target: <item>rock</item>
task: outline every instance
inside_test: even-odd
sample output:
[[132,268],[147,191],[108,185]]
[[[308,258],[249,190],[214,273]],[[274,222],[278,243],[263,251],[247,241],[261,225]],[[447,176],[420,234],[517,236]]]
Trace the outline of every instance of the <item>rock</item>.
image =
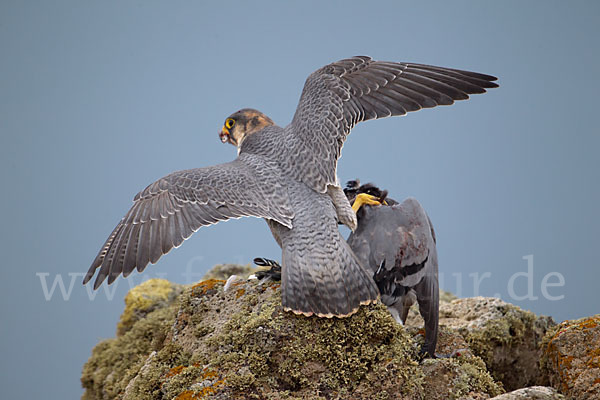
[[590,399],[600,399],[600,314],[594,316],[573,321],[564,321],[546,334],[542,345],[543,351],[541,362],[542,370],[548,375],[551,385],[570,398],[581,400]]
[[204,280],[211,279],[216,279],[227,280],[230,276],[235,275],[242,279],[246,279],[260,269],[253,267],[249,264],[245,265],[233,264],[219,264],[216,265],[206,273],[202,279]]
[[[547,384],[547,380],[539,367],[539,360],[541,353],[540,344],[544,335],[549,328],[555,325],[552,318],[543,316],[538,317],[530,312],[496,298],[475,297],[471,298],[456,299],[449,302],[440,302],[440,327],[444,326],[461,334],[465,340],[473,354],[482,358],[494,378],[503,383],[505,389],[512,390],[530,386]],[[422,326],[422,321],[416,312],[411,312],[406,325]]]
[[[81,399],[111,399],[122,398],[125,392],[133,394],[128,398],[134,398],[138,387],[147,376],[152,376],[163,370],[168,370],[168,365],[185,361],[183,355],[179,352],[177,347],[165,342],[166,336],[175,319],[177,311],[176,301],[177,297],[165,296],[165,301],[152,302],[150,307],[145,307],[143,301],[141,310],[135,309],[130,301],[118,326],[128,326],[115,338],[102,341],[92,350],[92,355],[83,368],[81,383],[86,390]],[[149,281],[129,291],[135,299],[140,294],[146,292],[153,284]],[[168,282],[162,281],[157,284],[163,294]],[[156,359],[167,360],[161,369],[156,366]],[[144,376],[140,379],[136,379],[137,376]],[[127,313],[128,307],[132,311]]]
[[445,302],[448,303],[458,298],[453,294],[449,292],[442,290],[440,290],[439,293],[439,299],[441,304],[441,302]]
[[550,387],[538,386],[529,387],[520,389],[507,393],[497,396],[490,400],[558,400],[565,399],[565,397],[557,392],[554,388]]
[[181,293],[183,286],[174,284],[164,279],[151,279],[146,281],[129,291],[125,298],[125,307],[117,327],[117,335],[120,336],[129,330],[135,322],[142,318],[155,309],[164,307],[171,303],[175,297]]
[[117,337],[97,344],[83,370],[82,383],[85,389],[84,399],[279,399],[455,399],[463,397],[486,399],[501,394],[503,389],[486,370],[484,361],[469,351],[465,339],[455,330],[442,328],[438,346],[448,352],[457,348],[466,348],[454,358],[418,361],[417,346],[410,332],[395,322],[385,307],[379,304],[363,307],[352,317],[343,319],[327,319],[299,316],[282,311],[279,284],[261,284],[255,280],[233,282],[228,291],[223,290],[224,280],[211,279],[184,288],[178,297],[157,303],[150,311],[136,319],[129,319],[130,327]]

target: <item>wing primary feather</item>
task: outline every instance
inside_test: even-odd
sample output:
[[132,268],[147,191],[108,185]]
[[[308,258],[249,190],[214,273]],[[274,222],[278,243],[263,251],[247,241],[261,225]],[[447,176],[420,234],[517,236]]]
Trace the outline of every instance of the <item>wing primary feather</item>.
[[213,207],[209,205],[207,205],[204,209],[204,211],[214,219],[217,221],[223,220],[225,219],[223,215],[220,213]]
[[165,191],[158,196],[156,200],[158,204],[158,209],[162,218],[164,218],[168,217],[169,213],[168,214],[167,200],[169,193]]
[[115,250],[111,268],[110,269],[108,277],[108,285],[112,284],[115,280],[121,273],[123,268],[123,264],[125,255],[127,242],[129,237],[131,224],[123,224],[123,228],[116,241],[115,244],[116,249]]
[[[389,90],[389,96],[400,99],[407,99],[413,102],[419,106],[419,108],[430,108],[434,107],[439,104],[426,93],[421,93],[418,91],[406,86],[395,82],[393,82],[388,86]],[[433,92],[435,97],[439,97],[439,92],[431,91],[430,89],[427,91]],[[409,111],[417,111],[412,109]]]
[[373,112],[375,116],[374,118],[383,118],[387,117],[392,116],[392,112],[385,103],[380,100],[379,98],[375,97],[379,93],[373,93],[367,96],[363,96],[359,101],[364,102],[371,105],[367,109]]
[[[102,264],[97,280],[102,274],[102,281],[107,277],[110,279],[111,272],[116,268],[117,260],[115,258],[120,248],[122,236],[125,230],[126,225],[120,222],[120,227],[118,232],[114,239],[108,252]],[[100,284],[103,282],[98,283]]]
[[189,211],[190,206],[189,202],[186,206],[181,208],[180,212],[180,216],[182,224],[183,234],[183,238],[186,239],[190,237],[195,231],[195,225],[192,218],[189,215]]
[[111,233],[103,246],[92,263],[85,277],[84,276],[83,284],[87,284],[91,279],[94,275],[97,268],[101,266],[104,259],[114,239],[120,228],[120,222],[114,229]]
[[136,265],[136,256],[138,247],[139,237],[139,232],[141,224],[133,224],[131,227],[131,231],[129,236],[124,260],[123,271],[123,276],[126,277],[135,269]]
[[482,79],[468,75],[463,73],[465,71],[459,72],[454,70],[444,69],[438,69],[424,68],[420,66],[416,66],[417,69],[429,71],[437,73],[441,73],[447,76],[451,76],[458,79],[483,88],[489,89],[498,87],[498,84],[489,80]]
[[430,87],[408,77],[400,76],[393,82],[397,85],[401,85],[414,91],[430,98],[436,102],[436,106],[441,105],[449,105],[453,104],[454,100],[450,96],[431,87]]
[[174,247],[177,248],[181,245],[184,240],[183,222],[181,218],[181,212],[177,211],[171,218],[173,222],[173,227],[172,236]]
[[138,248],[136,254],[136,268],[138,272],[142,272],[149,262],[149,227],[147,222],[140,224],[138,239]]
[[167,254],[173,247],[173,243],[170,228],[171,221],[172,215],[168,215],[167,218],[162,219],[162,225],[160,230],[161,244],[161,250],[162,254]]
[[488,86],[491,88],[499,86],[495,83],[492,81],[496,81],[498,78],[494,76],[475,72],[457,69],[448,68],[444,67],[439,67],[430,65],[414,63],[408,63],[407,66],[412,67],[417,67],[423,69],[428,69],[428,70],[459,74],[463,76],[480,80],[488,82],[492,86]]
[[395,108],[400,107],[404,113],[393,114],[396,115],[403,115],[408,112],[417,111],[421,109],[421,105],[415,101],[399,93],[389,89],[384,92],[380,92],[379,96],[388,104],[393,104]]
[[122,220],[122,222],[130,224],[133,223],[137,223],[138,214],[140,206],[141,201],[135,201],[131,208],[127,213],[125,217]]
[[143,199],[140,204],[139,207],[139,213],[137,217],[140,223],[144,223],[150,220],[150,215],[151,211],[152,201],[151,199]]
[[213,224],[217,222],[204,213],[203,208],[204,210],[205,205],[202,205],[196,204],[192,211],[195,218],[199,223],[199,224],[204,226]]
[[421,75],[411,72],[406,71],[401,75],[405,78],[416,82],[429,87],[448,96],[453,100],[465,100],[469,98],[469,97],[466,93],[443,82]]
[[159,260],[162,255],[161,232],[160,232],[164,219],[159,216],[159,219],[153,220],[151,223],[150,255],[149,256],[151,264],[155,264]]
[[102,261],[101,266],[100,264],[100,269],[96,277],[94,284],[94,290],[96,290],[101,284],[103,282],[110,271],[110,263],[112,258],[112,254],[115,250],[115,241],[119,234],[123,228],[123,224],[119,223],[117,231],[107,251],[106,255]]
[[435,71],[424,70],[414,69],[413,68],[406,70],[413,73],[433,79],[447,84],[455,88],[468,94],[479,94],[487,92],[483,87],[471,83],[466,80],[461,78],[457,78],[451,75]]

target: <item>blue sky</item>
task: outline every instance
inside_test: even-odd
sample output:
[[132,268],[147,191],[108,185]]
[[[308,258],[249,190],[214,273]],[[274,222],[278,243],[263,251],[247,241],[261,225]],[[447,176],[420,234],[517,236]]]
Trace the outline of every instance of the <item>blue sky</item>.
[[598,2],[508,1],[405,2],[399,1],[273,2],[99,1],[1,1],[0,7],[0,142],[3,221],[1,231],[3,263],[0,291],[2,365],[0,384],[7,399],[34,396],[69,399],[82,394],[78,375],[98,340],[113,336],[126,291],[141,280],[159,276],[183,283],[197,280],[213,264],[229,262],[247,263],[256,256],[279,258],[280,253],[264,221],[248,218],[201,229],[181,247],[141,273],[102,288],[94,298],[79,281],[110,231],[130,206],[134,194],[170,171],[216,164],[235,158],[235,147],[221,144],[217,134],[226,116],[243,107],[258,108],[282,126],[291,121],[306,75],[325,64],[360,53],[382,60],[418,62],[477,71],[498,76],[501,87],[458,104],[358,125],[345,145],[338,172],[341,181],[358,178],[380,184],[395,198],[416,197],[429,213],[437,232],[442,287],[462,295],[498,295],[525,308],[563,320],[598,313],[600,270],[596,253],[599,218],[597,98],[600,64],[598,45]]

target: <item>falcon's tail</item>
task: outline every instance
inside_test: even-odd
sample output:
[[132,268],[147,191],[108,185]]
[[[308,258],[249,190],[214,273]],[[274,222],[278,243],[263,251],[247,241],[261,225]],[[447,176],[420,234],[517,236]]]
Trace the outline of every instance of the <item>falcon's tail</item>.
[[379,293],[370,273],[364,269],[344,239],[336,232],[340,236],[335,248],[319,249],[309,245],[308,248],[299,248],[295,242],[283,248],[282,303],[285,310],[308,316],[315,315],[322,317],[347,317],[358,311],[359,306],[372,303],[378,301]]

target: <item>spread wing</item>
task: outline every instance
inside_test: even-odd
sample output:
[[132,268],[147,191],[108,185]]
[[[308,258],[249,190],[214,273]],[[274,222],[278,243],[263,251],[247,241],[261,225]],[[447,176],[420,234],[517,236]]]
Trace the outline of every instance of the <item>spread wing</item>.
[[358,56],[330,64],[312,73],[307,79],[292,123],[287,127],[307,147],[304,154],[312,158],[300,166],[297,177],[316,190],[322,192],[326,190],[327,184],[336,184],[336,168],[343,144],[350,131],[358,122],[385,117],[403,115],[410,111],[415,111],[440,105],[450,105],[456,100],[468,99],[470,94],[485,93],[487,88],[497,88],[496,77],[472,72],[420,64],[385,62],[375,61],[365,56]]
[[179,245],[200,227],[213,224],[224,220],[246,216],[260,217],[274,220],[291,228],[293,215],[286,189],[282,184],[276,167],[259,157],[241,154],[239,158],[229,163],[203,168],[180,171],[168,175],[153,183],[135,196],[133,206],[114,229],[92,264],[82,283],[87,283],[99,269],[94,285],[95,290],[107,276],[110,285],[121,272],[126,277],[136,268],[140,272],[150,263],[156,263],[160,257]]

